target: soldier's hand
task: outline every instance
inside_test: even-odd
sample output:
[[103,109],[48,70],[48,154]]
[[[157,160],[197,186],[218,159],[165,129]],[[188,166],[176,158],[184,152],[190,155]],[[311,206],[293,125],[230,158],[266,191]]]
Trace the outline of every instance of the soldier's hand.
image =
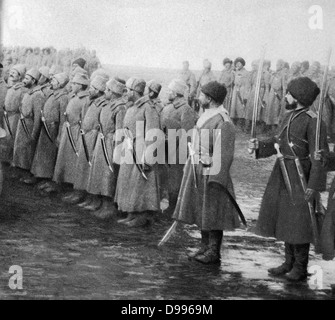
[[305,199],[306,201],[311,202],[315,200],[317,195],[317,192],[315,190],[311,189],[307,189],[305,193]]
[[254,139],[250,139],[248,145],[248,150],[250,154],[253,154],[255,150],[257,150],[259,147],[259,140],[255,138]]
[[326,155],[326,154],[325,150],[318,150],[320,151],[315,151],[314,155],[314,159],[317,161],[322,161],[320,160],[325,159]]

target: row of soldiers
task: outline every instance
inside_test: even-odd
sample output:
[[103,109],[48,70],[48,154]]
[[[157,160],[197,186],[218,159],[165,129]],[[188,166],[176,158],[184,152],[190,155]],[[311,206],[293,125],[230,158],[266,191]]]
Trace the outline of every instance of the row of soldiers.
[[[189,104],[197,106],[196,102],[203,86],[208,83],[216,80],[220,83],[226,86],[228,93],[225,102],[225,107],[229,112],[231,117],[236,125],[245,132],[250,132],[253,115],[254,103],[258,69],[260,61],[256,60],[252,62],[252,71],[247,71],[245,67],[246,61],[240,57],[233,61],[227,57],[223,61],[224,69],[217,78],[212,71],[212,67],[211,62],[206,59],[203,64],[204,69],[198,80],[190,70],[188,61],[184,62],[181,77],[187,84],[189,88]],[[263,65],[263,69],[257,118],[259,131],[264,132],[269,131],[274,133],[283,118],[285,113],[285,95],[288,83],[292,80],[299,77],[308,77],[320,87],[323,76],[323,70],[321,65],[317,60],[310,65],[308,61],[298,62],[294,62],[291,66],[283,60],[278,60],[276,64],[276,71],[271,70],[271,61],[265,60]],[[335,67],[332,67],[328,74],[329,75],[326,87],[326,94],[323,118],[327,126],[327,135],[335,142],[335,129],[334,125],[335,115],[334,111],[335,101]],[[313,104],[312,108],[315,112],[318,107],[318,100]]]
[[22,47],[19,46],[15,47],[4,47],[0,53],[0,59],[4,67],[4,78],[7,82],[11,67],[18,64],[22,64],[26,65],[27,69],[38,68],[45,66],[54,69],[57,73],[62,72],[71,73],[71,66],[73,61],[79,58],[83,58],[87,62],[84,67],[88,74],[90,75],[97,69],[101,68],[101,63],[96,53],[96,50],[89,50],[83,47],[73,50],[68,49],[58,50],[51,46],[43,48],[37,47],[33,48],[29,47]]
[[[132,227],[146,225],[161,208],[161,199],[169,199],[171,207],[176,203],[182,176],[183,164],[168,165],[155,165],[148,163],[137,164],[145,156],[138,155],[133,165],[121,164],[121,152],[116,152],[120,144],[117,134],[121,129],[131,145],[135,136],[137,141],[141,141],[151,129],[156,129],[167,134],[169,129],[184,129],[188,131],[195,126],[197,114],[188,104],[184,96],[187,86],[181,79],[174,79],[169,86],[169,103],[164,108],[158,98],[162,87],[159,83],[152,81],[147,84],[144,80],[132,78],[127,81],[117,78],[110,79],[106,72],[100,69],[89,78],[84,69],[79,65],[82,61],[78,59],[73,62],[70,79],[66,73],[50,74],[48,67],[32,68],[26,71],[24,64],[13,66],[10,72],[4,106],[3,125],[7,133],[7,137],[1,151],[4,158],[20,171],[20,181],[30,185],[38,185],[38,189],[45,193],[56,192],[62,184],[70,184],[74,189],[63,197],[63,201],[91,211],[97,216],[104,218],[122,212],[129,215],[120,222]],[[143,131],[137,133],[136,124],[142,120],[145,124]]]

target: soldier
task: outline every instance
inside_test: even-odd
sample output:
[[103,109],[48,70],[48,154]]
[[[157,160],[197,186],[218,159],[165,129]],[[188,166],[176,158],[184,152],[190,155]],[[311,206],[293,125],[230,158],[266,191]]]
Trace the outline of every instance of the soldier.
[[224,108],[230,113],[232,94],[233,90],[234,74],[233,66],[233,62],[230,58],[225,58],[223,61],[223,65],[225,69],[221,72],[220,78],[218,82],[226,86],[227,92],[227,97],[224,102]]
[[68,102],[68,96],[65,87],[69,79],[66,73],[62,73],[54,76],[51,81],[51,90],[41,111],[41,129],[32,165],[31,172],[37,179],[43,179],[44,181],[40,184],[38,188],[48,193],[52,192],[56,190],[55,185],[52,184],[52,180],[56,163],[58,148],[60,141],[61,130],[65,121],[64,115]]
[[6,138],[5,142],[6,150],[2,150],[2,158],[6,160],[6,162],[12,163],[13,158],[13,154],[14,142],[16,134],[18,124],[20,117],[20,109],[22,101],[24,95],[27,90],[22,82],[25,75],[26,69],[25,65],[14,65],[11,70],[8,81],[8,88],[5,100],[4,115],[4,128],[6,131]]
[[[326,189],[326,171],[320,161],[316,161],[314,155],[315,150],[316,128],[317,116],[309,109],[321,91],[316,84],[306,77],[302,77],[293,80],[288,84],[286,97],[288,113],[284,119],[277,136],[267,140],[261,141],[254,139],[250,140],[249,148],[256,151],[256,159],[265,158],[276,154],[277,142],[284,158],[284,162],[277,160],[264,195],[257,224],[257,234],[266,237],[273,237],[285,242],[285,262],[277,268],[269,269],[269,274],[276,276],[283,276],[292,281],[301,281],[306,279],[310,245],[313,241],[313,234],[308,202],[314,207],[319,200],[319,193]],[[325,127],[322,123],[320,145],[322,149],[328,150]],[[303,172],[304,180],[298,173],[298,169]],[[303,186],[305,178],[308,187]]]
[[[66,109],[65,116],[65,122],[62,129],[61,136],[54,174],[53,180],[58,184],[64,183],[73,184],[75,183],[76,173],[75,169],[78,155],[78,150],[80,134],[80,124],[86,113],[89,103],[89,94],[87,90],[90,82],[86,74],[76,74],[72,81],[72,94]],[[63,201],[66,201],[73,197],[75,193],[71,192],[62,198]]]
[[74,184],[75,194],[68,203],[77,204],[81,202],[80,207],[92,211],[98,210],[101,206],[101,198],[90,194],[86,194],[90,172],[92,164],[91,165],[92,158],[100,127],[99,118],[102,108],[107,105],[104,95],[106,88],[107,79],[97,76],[91,82],[89,90],[89,105],[81,124],[81,129],[78,147],[78,157],[75,170],[75,179]]
[[153,158],[152,150],[150,150],[151,142],[145,140],[149,131],[154,130],[157,135],[160,133],[160,125],[159,116],[154,105],[150,100],[148,96],[143,96],[146,85],[145,80],[132,78],[127,81],[128,99],[135,104],[127,110],[124,121],[124,131],[128,144],[128,154],[130,151],[135,159],[129,163],[121,163],[116,190],[115,198],[119,211],[128,213],[127,218],[119,221],[129,227],[138,227],[146,225],[152,219],[152,214],[160,209],[160,198],[158,182],[158,165],[148,161]]
[[47,99],[51,92],[50,91],[50,79],[51,79],[49,71],[49,67],[44,66],[39,68],[39,73],[40,71],[41,76],[38,82],[38,84],[45,98],[46,99]]
[[271,77],[270,84],[271,89],[270,90],[268,102],[265,111],[265,118],[264,118],[268,131],[272,132],[276,131],[277,127],[279,123],[279,119],[281,111],[281,106],[283,105],[283,101],[286,93],[286,80],[284,68],[284,61],[280,59],[277,62],[276,68],[276,72],[273,73]]
[[147,83],[147,87],[146,87],[148,91],[147,94],[149,98],[154,105],[158,114],[160,115],[164,107],[159,97],[162,87],[159,83],[154,80],[152,80]]
[[44,48],[42,51],[43,54],[41,62],[41,66],[45,66],[50,68],[52,66],[53,62],[53,58],[51,54],[51,49],[49,48]]
[[[262,132],[264,131],[264,124],[263,120],[265,119],[265,113],[267,108],[266,101],[268,101],[269,88],[270,84],[270,73],[266,69],[265,64],[262,73],[260,86],[259,93],[258,111],[257,118],[257,122]],[[257,82],[257,78],[259,66],[259,60],[254,60],[252,64],[253,69],[250,74],[250,91],[246,106],[245,129],[246,132],[250,132],[251,127],[251,123],[253,119],[254,105],[256,89]]]
[[301,75],[304,76],[308,76],[309,68],[310,66],[309,61],[303,61],[301,64]]
[[25,94],[22,100],[22,104],[20,107],[20,121],[19,121],[15,138],[14,147],[13,163],[15,167],[19,168],[25,171],[27,173],[19,180],[27,184],[33,184],[37,181],[31,176],[30,172],[39,134],[40,128],[41,111],[46,99],[38,86],[38,82],[41,75],[39,71],[35,68],[31,68],[26,74],[23,83],[28,90]]
[[[197,118],[195,111],[189,106],[183,94],[186,88],[184,82],[176,79],[171,82],[168,87],[168,94],[169,104],[162,110],[160,118],[161,127],[166,137],[166,150],[168,150],[167,158],[168,169],[167,167],[168,184],[169,200],[170,208],[174,209],[177,202],[178,195],[183,174],[183,170],[186,159],[180,159],[182,152],[180,149],[179,144],[182,146],[182,138],[186,137],[189,131],[194,128]],[[176,130],[177,135],[175,148],[171,149],[168,146],[169,130]]]
[[24,62],[22,59],[21,62],[22,63],[24,63],[27,67],[27,69],[30,69],[34,67],[34,60],[33,49],[31,48],[27,48],[26,50]]
[[4,110],[5,106],[5,100],[7,92],[7,85],[3,77],[3,66],[0,62],[0,123],[2,128]]
[[301,63],[297,61],[291,65],[291,66],[290,70],[288,74],[287,82],[289,83],[290,81],[299,77],[301,77]]
[[187,93],[188,99],[188,104],[191,106],[193,106],[193,102],[196,96],[197,92],[197,82],[194,73],[189,70],[189,63],[188,61],[184,61],[183,64],[183,68],[181,72],[180,73],[180,77],[186,84],[188,88],[188,95]]
[[239,57],[235,60],[234,65],[236,69],[234,76],[234,87],[232,97],[231,109],[230,116],[236,125],[242,129],[244,128],[245,123],[246,111],[247,99],[249,94],[250,88],[250,77],[249,73],[245,68],[246,63],[244,59]]
[[39,47],[35,47],[34,49],[33,62],[33,67],[34,67],[38,69],[42,64],[42,59],[40,49]]
[[105,97],[108,103],[103,106],[99,116],[100,134],[93,153],[92,166],[89,177],[87,192],[94,195],[102,196],[102,205],[100,210],[93,214],[102,219],[110,217],[116,214],[116,209],[114,203],[115,192],[120,162],[114,152],[115,148],[115,144],[117,140],[116,133],[123,129],[123,122],[126,111],[123,95],[125,88],[125,81],[115,78],[107,82],[107,87]]
[[[212,71],[211,70],[212,66],[211,62],[207,59],[206,58],[203,62],[203,71],[197,83],[197,92],[196,99],[198,99],[201,93],[201,88],[208,83],[216,80],[216,79]],[[195,109],[196,112],[199,112],[199,107],[198,105]]]
[[[227,93],[225,87],[217,82],[210,82],[202,88],[200,99],[201,105],[205,110],[198,120],[194,138],[192,146],[191,154],[185,166],[183,178],[173,219],[191,225],[196,224],[201,230],[201,248],[194,254],[190,256],[197,261],[206,264],[213,264],[220,262],[220,252],[223,235],[223,230],[231,230],[239,226],[238,217],[229,196],[234,197],[234,190],[232,180],[230,176],[230,169],[234,158],[235,136],[235,129],[226,110],[222,106]],[[209,140],[203,137],[208,135],[209,131]]]
[[70,71],[74,71],[77,67],[79,67],[85,70],[86,62],[86,60],[82,58],[79,58],[75,60],[72,63],[72,70]]

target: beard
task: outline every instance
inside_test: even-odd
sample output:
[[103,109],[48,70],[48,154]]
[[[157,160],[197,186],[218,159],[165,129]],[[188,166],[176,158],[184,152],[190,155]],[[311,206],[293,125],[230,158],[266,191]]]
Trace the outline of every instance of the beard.
[[201,106],[204,110],[209,109],[210,105],[210,103],[201,103]]
[[24,86],[29,89],[31,88],[33,84],[31,83],[33,82],[26,82],[28,83],[24,82]]
[[291,104],[289,104],[286,100],[286,107],[285,105],[286,110],[291,111],[291,110],[295,110],[297,107],[298,106],[296,102],[295,102]]

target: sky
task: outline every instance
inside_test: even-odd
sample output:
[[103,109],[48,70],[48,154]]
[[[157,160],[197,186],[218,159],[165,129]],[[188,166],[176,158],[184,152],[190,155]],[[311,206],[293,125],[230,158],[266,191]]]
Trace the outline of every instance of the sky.
[[[211,61],[215,70],[222,70],[222,62],[225,57],[235,58],[241,55],[247,62],[248,67],[253,60],[260,58],[263,46],[266,45],[266,58],[271,60],[274,65],[279,57],[290,62],[306,60],[312,61],[317,60],[324,64],[330,47],[334,48],[331,64],[335,65],[335,0],[329,0],[113,0],[2,0],[1,29],[2,41],[4,45],[46,46],[52,45],[58,49],[69,47],[74,48],[84,46],[89,49],[95,49],[103,64],[108,64],[168,68],[180,68],[183,60],[190,60],[191,69],[201,69],[203,60],[207,58]],[[322,12],[317,21],[318,30],[311,28],[317,23],[314,19],[316,12],[308,12],[313,5],[317,5]]]

